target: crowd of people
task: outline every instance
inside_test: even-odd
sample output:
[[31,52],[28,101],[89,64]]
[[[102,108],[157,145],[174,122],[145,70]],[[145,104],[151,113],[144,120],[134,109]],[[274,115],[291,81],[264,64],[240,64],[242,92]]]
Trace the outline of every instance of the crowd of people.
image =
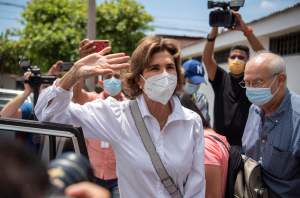
[[[111,47],[107,47],[99,52],[94,52],[94,40],[85,39],[79,45],[80,58],[68,72],[50,86],[42,90],[34,110],[37,120],[82,126],[90,161],[95,171],[95,183],[107,189],[112,198],[125,197],[184,197],[188,198],[195,197],[220,198],[225,197],[228,170],[229,152],[231,146],[239,146],[245,155],[254,159],[261,165],[262,179],[268,190],[269,198],[283,197],[292,198],[300,197],[300,193],[297,189],[300,185],[300,97],[287,88],[286,64],[281,56],[266,51],[250,27],[246,25],[238,13],[234,13],[237,22],[233,30],[241,31],[247,39],[255,54],[251,57],[249,47],[241,45],[233,46],[228,56],[228,71],[221,68],[214,59],[214,46],[218,33],[218,27],[213,27],[207,37],[202,60],[188,60],[181,64],[180,49],[176,41],[155,36],[148,36],[141,40],[130,57],[123,52],[110,54]],[[33,106],[24,102],[31,92],[30,86],[25,83],[24,93],[8,103],[1,112],[1,117],[30,118]],[[107,196],[107,192],[90,183],[85,183],[72,186],[66,190],[72,197],[91,198],[98,193]],[[201,90],[201,85],[210,83],[215,94],[213,118],[209,116],[208,100]],[[85,91],[84,86],[85,79],[95,76],[102,76],[98,82],[103,91],[99,93]],[[136,120],[132,109],[135,104],[140,115],[140,120]],[[58,62],[51,67],[49,73],[58,72]],[[30,71],[24,74],[25,79],[30,76]],[[141,125],[145,126],[142,132]]]

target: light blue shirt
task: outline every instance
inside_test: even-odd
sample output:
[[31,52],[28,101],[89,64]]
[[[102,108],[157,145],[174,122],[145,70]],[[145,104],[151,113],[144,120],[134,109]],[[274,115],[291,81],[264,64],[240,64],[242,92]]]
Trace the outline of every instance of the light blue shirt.
[[264,181],[270,190],[270,197],[275,197],[300,198],[300,96],[292,93],[287,89],[283,100],[277,110],[270,115],[267,116],[263,115],[262,111],[258,106],[254,105],[250,106],[249,114],[242,140],[243,151],[244,151],[246,155],[258,161],[262,164],[262,172]]

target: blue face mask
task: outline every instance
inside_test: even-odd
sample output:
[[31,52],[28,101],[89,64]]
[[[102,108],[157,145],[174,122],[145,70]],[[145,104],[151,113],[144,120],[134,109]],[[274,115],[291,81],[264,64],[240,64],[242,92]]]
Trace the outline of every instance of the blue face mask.
[[259,87],[246,87],[246,95],[250,102],[258,106],[262,106],[272,100],[273,96],[276,94],[279,89],[279,87],[272,95],[271,87],[274,82],[275,79],[274,79],[271,84],[270,87],[263,88]]
[[191,95],[195,93],[197,93],[195,92],[199,89],[199,85],[192,84],[188,82],[186,82],[185,86],[183,87],[185,88],[183,88],[186,93]]
[[109,79],[106,79],[103,81],[104,91],[108,93],[110,96],[114,96],[118,95],[121,91],[122,87],[121,84],[121,80],[117,79],[114,77],[113,77]]
[[246,95],[250,102],[258,106],[261,106],[267,103],[273,98],[273,94],[271,92],[271,88],[259,88],[247,87],[246,90]]

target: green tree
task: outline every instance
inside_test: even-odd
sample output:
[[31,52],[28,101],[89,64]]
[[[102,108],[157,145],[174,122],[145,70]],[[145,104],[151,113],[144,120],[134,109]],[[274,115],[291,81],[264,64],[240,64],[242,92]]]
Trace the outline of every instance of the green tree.
[[40,66],[43,71],[47,70],[52,64],[58,60],[71,61],[76,60],[78,53],[77,49],[80,41],[83,38],[86,31],[86,1],[82,0],[32,0],[26,7],[22,15],[23,19],[22,21],[25,28],[20,32],[21,40],[20,42],[24,45],[26,49],[25,54],[30,60],[32,64]]
[[21,70],[18,63],[19,61],[19,56],[23,55],[22,54],[22,51],[24,51],[24,45],[23,47],[19,41],[9,39],[10,34],[11,36],[11,31],[7,31],[1,34],[0,35],[0,73],[21,73]]
[[[5,51],[4,55],[6,60],[5,67],[7,71],[20,71],[14,67],[8,69],[8,65],[16,64],[18,55],[22,55],[27,57],[33,65],[38,65],[44,72],[54,63],[58,60],[69,61],[75,61],[78,57],[78,50],[79,42],[85,38],[86,31],[87,11],[87,0],[31,0],[27,5],[22,15],[22,23],[24,28],[13,33],[18,35],[20,39],[16,41],[9,40],[7,36],[0,37],[0,42],[4,44],[0,46],[0,56]],[[113,51],[123,51],[130,54],[135,47],[137,43],[144,35],[144,30],[149,30],[152,28],[147,24],[154,19],[145,11],[143,6],[139,4],[134,0],[111,0],[103,3],[97,6],[97,39],[108,39],[113,47]],[[10,53],[9,49],[13,50]]]
[[153,21],[153,17],[145,11],[143,6],[139,4],[134,0],[112,0],[110,1],[106,1],[97,7],[97,37],[100,39],[105,39],[109,40],[113,48],[113,52],[118,52],[122,51],[130,54],[136,46],[138,41],[145,36],[144,31],[147,30],[152,30],[152,27],[147,24],[152,21]]

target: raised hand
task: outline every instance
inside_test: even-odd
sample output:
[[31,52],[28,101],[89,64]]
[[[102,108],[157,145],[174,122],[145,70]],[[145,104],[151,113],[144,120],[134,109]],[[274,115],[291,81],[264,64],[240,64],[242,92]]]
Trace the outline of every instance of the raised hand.
[[74,68],[76,72],[76,77],[82,79],[83,79],[87,78],[91,76],[103,75],[114,72],[112,71],[114,70],[118,70],[130,67],[128,62],[129,58],[125,53],[118,53],[106,55],[103,54],[105,54],[111,50],[111,49],[112,48],[108,47],[98,53],[94,53],[87,56],[81,59],[74,64]]
[[97,48],[97,43],[102,41],[103,42],[109,42],[106,40],[93,40],[85,39],[81,41],[79,46],[79,50],[80,58],[82,58],[93,53],[98,52],[97,50],[96,52]]
[[93,53],[95,49],[95,47],[92,40],[86,39],[85,39],[81,41],[79,46],[79,50],[80,58],[82,58],[88,55]]
[[91,54],[77,61],[69,72],[65,74],[65,75],[61,80],[58,85],[59,86],[63,88],[68,90],[69,89],[79,80],[85,79],[89,77],[94,76],[103,75],[113,73],[113,70],[118,70],[130,67],[128,61],[130,57],[128,55],[127,57],[125,53],[118,53],[106,55],[105,54],[109,52],[111,49],[110,47],[107,47],[100,52]]
[[236,22],[235,27],[234,25],[233,30],[236,30],[244,32],[247,28],[247,26],[243,20],[241,16],[238,12],[232,11],[233,14],[235,18]]
[[60,60],[58,61],[54,64],[53,64],[49,70],[48,70],[47,74],[50,75],[57,75],[55,76],[59,75],[60,71],[61,72],[59,65],[60,64],[64,62]]

